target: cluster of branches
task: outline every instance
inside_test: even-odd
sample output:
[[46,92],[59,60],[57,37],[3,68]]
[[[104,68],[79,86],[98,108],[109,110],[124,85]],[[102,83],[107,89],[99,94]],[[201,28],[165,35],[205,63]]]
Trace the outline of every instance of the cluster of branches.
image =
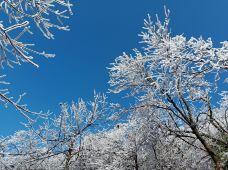
[[93,100],[89,102],[79,99],[77,103],[74,102],[70,105],[66,103],[61,103],[60,105],[61,113],[57,116],[55,115],[46,120],[44,124],[37,127],[39,128],[29,127],[27,131],[19,131],[13,135],[1,139],[0,163],[0,167],[7,169],[44,169],[48,168],[57,169],[64,169],[66,170],[78,163],[83,147],[83,140],[88,134],[97,132],[96,128],[101,129],[101,125],[105,123],[106,118],[108,105],[107,107],[106,97],[101,94],[95,94]]
[[[98,125],[100,124],[104,125],[106,118],[102,116],[108,110],[103,108],[104,98],[100,96],[96,111],[95,116],[93,107],[89,107],[93,110],[84,109],[85,105],[79,102],[70,106],[65,105],[61,107],[61,112],[60,116],[51,120],[36,131],[20,131],[9,137],[1,140],[1,156],[0,167],[3,169],[58,169],[83,169],[87,170],[106,169],[120,170],[129,169],[135,170],[146,169],[213,169],[212,163],[205,151],[201,150],[201,143],[195,143],[198,148],[195,147],[174,136],[170,136],[168,130],[159,125],[157,119],[147,114],[152,112],[150,108],[138,110],[134,114],[126,123],[120,123],[108,130],[97,131]],[[79,119],[77,114],[82,114],[84,118]],[[94,118],[91,125],[92,116]],[[80,126],[77,122],[82,122]]]
[[182,35],[172,36],[169,30],[169,11],[165,9],[165,20],[163,24],[157,17],[157,21],[153,23],[150,17],[145,22],[145,31],[140,34],[142,38],[141,43],[145,44],[142,51],[135,49],[135,55],[130,55],[124,54],[117,58],[110,69],[110,76],[111,78],[109,82],[112,87],[111,91],[115,93],[119,93],[127,90],[128,96],[132,96],[137,99],[136,105],[131,109],[136,110],[140,108],[151,108],[153,111],[149,114],[159,113],[158,120],[160,126],[164,127],[168,130],[170,135],[177,137],[190,145],[203,150],[210,158],[213,161],[215,168],[219,170],[227,167],[227,152],[228,144],[227,137],[228,133],[227,114],[228,108],[227,101],[228,97],[227,84],[228,58],[228,41],[222,42],[220,48],[213,47],[212,41],[209,37],[206,41],[202,37],[198,38],[191,37],[189,40]]
[[[8,67],[13,68],[15,64],[20,66],[22,62],[27,62],[31,64],[36,67],[39,67],[38,64],[33,61],[34,56],[40,55],[49,58],[56,56],[53,54],[48,54],[44,52],[39,52],[33,49],[34,44],[31,42],[27,42],[29,36],[25,33],[32,35],[34,30],[35,30],[37,26],[44,36],[49,39],[54,39],[54,35],[51,31],[51,29],[56,28],[60,30],[68,31],[69,30],[68,26],[64,26],[61,20],[69,18],[69,15],[73,15],[71,10],[72,4],[67,0],[0,0],[0,11],[1,15],[0,22],[0,64],[3,69],[5,62]],[[12,104],[18,110],[30,121],[32,122],[31,115],[37,115],[44,116],[44,113],[38,113],[30,111],[24,104],[20,104],[21,99],[22,95],[16,100],[9,96],[9,90],[3,87],[9,82],[4,81],[0,81],[0,98],[4,105]],[[5,77],[5,75],[2,75],[1,78]]]
[[[227,76],[228,66],[228,42],[222,42],[220,48],[214,48],[211,39],[193,38],[188,39],[182,35],[172,36],[169,30],[169,11],[165,9],[165,21],[161,22],[157,16],[157,21],[153,23],[150,16],[145,21],[144,31],[140,35],[144,46],[142,50],[134,49],[134,55],[129,55],[125,53],[117,58],[110,68],[110,78],[111,92],[116,93],[122,92],[135,99],[135,104],[125,108],[116,105],[108,106],[105,95],[95,94],[92,102],[86,102],[81,99],[70,105],[66,103],[60,103],[61,114],[48,118],[44,125],[35,126],[29,125],[27,131],[20,131],[11,136],[1,139],[0,152],[0,167],[4,169],[81,169],[167,169],[211,169],[222,170],[228,167],[228,92],[226,88],[228,80]],[[26,32],[31,33],[30,23],[34,22],[46,38],[52,39],[53,35],[50,31],[51,27],[63,30],[68,30],[68,26],[62,26],[61,18],[68,18],[67,11],[71,14],[71,5],[68,0],[3,0],[0,4],[1,10],[13,24],[5,27],[2,20],[0,28],[1,65],[5,62],[10,66],[14,63],[28,62],[34,66],[39,67],[33,60],[31,53],[53,58],[53,55],[35,51],[30,48],[31,44],[18,41]],[[8,96],[8,90],[1,88],[0,97],[4,103],[11,103],[30,121],[29,113],[41,115],[43,114],[29,111],[25,105],[19,104],[21,96],[17,102]],[[109,118],[113,106],[119,108],[111,118],[117,118],[123,113],[130,112],[130,119],[118,124]],[[0,84],[8,84],[2,80]],[[60,8],[67,9],[60,12]],[[107,126],[110,121],[112,126]],[[53,22],[53,16],[57,18]]]

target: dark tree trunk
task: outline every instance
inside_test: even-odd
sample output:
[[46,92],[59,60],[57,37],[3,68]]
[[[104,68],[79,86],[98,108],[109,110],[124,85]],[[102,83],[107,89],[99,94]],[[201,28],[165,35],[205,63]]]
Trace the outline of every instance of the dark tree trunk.
[[135,170],[139,170],[138,160],[137,153],[136,154],[134,157],[135,169]]
[[215,170],[224,170],[224,169],[219,159],[216,154],[212,149],[207,143],[205,140],[200,134],[197,128],[198,127],[192,126],[191,127],[191,128],[193,132],[196,136],[197,138],[201,143],[204,147],[207,152],[212,159],[215,165]]

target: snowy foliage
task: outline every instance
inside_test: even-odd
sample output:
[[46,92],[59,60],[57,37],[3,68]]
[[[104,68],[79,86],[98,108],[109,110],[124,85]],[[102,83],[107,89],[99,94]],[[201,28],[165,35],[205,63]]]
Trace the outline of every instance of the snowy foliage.
[[[34,58],[31,55],[31,53],[45,56],[46,57],[54,57],[54,55],[48,54],[44,52],[39,52],[35,51],[30,48],[34,44],[21,42],[20,39],[26,33],[32,34],[32,22],[36,25],[46,38],[53,39],[54,36],[50,29],[55,28],[62,30],[69,30],[68,26],[62,26],[62,22],[61,19],[65,19],[69,18],[68,14],[72,14],[71,8],[72,4],[70,4],[69,0],[2,0],[1,4],[0,2],[1,15],[5,16],[6,20],[0,20],[0,31],[1,63],[6,62],[11,67],[11,63],[15,63],[20,64],[20,62],[28,62],[32,64],[37,67],[39,66],[31,60]],[[8,58],[12,55],[15,59]],[[52,19],[56,17],[56,20]]]
[[[219,145],[220,147],[227,148],[227,139],[222,138],[228,135],[227,122],[227,106],[227,91],[224,91],[222,87],[227,86],[226,82],[228,67],[228,42],[222,42],[220,48],[213,47],[212,41],[209,37],[206,41],[201,37],[188,39],[182,35],[173,36],[169,31],[169,11],[165,9],[165,21],[162,23],[157,16],[157,20],[154,24],[149,17],[145,22],[144,31],[140,35],[142,39],[141,43],[145,44],[142,51],[135,49],[134,55],[129,55],[125,53],[121,56],[117,58],[110,69],[110,76],[111,78],[109,82],[112,87],[111,91],[115,93],[119,93],[126,90],[129,96],[133,96],[137,98],[137,102],[135,109],[144,107],[145,108],[149,107],[154,110],[150,114],[156,112],[160,114],[159,118],[162,126],[166,127],[171,135],[176,136],[192,145],[199,142],[202,146],[199,146],[208,153],[217,168],[222,168],[220,152],[212,146]],[[223,108],[219,112],[215,108]],[[222,99],[218,94],[222,94]],[[220,103],[217,102],[220,97]]]
[[37,129],[30,127],[28,131],[20,131],[11,136],[7,138],[2,139],[1,146],[1,151],[0,153],[2,156],[0,163],[1,167],[12,167],[26,169],[29,167],[33,169],[37,169],[39,168],[43,169],[48,167],[58,169],[68,169],[72,167],[79,166],[79,160],[81,160],[83,155],[84,146],[83,142],[85,137],[86,136],[91,133],[95,133],[99,126],[98,125],[104,123],[107,113],[107,108],[106,96],[99,94],[95,94],[93,100],[89,102],[86,102],[81,99],[79,99],[77,103],[73,103],[70,105],[63,103],[60,104],[61,113],[57,117],[51,118],[41,126]]
[[[118,93],[122,92],[135,99],[135,105],[130,104],[129,108],[123,107],[119,104],[108,104],[104,95],[94,93],[94,98],[90,103],[80,99],[72,104],[60,103],[61,114],[50,117],[39,127],[29,124],[28,130],[20,131],[11,136],[0,139],[0,169],[46,169],[67,170],[72,169],[95,170],[132,170],[157,169],[168,170],[172,169],[183,170],[197,169],[218,170],[228,169],[228,95],[227,87],[228,55],[228,42],[222,42],[220,48],[214,47],[211,39],[193,38],[188,39],[182,35],[173,36],[169,30],[169,11],[165,9],[165,19],[162,23],[157,16],[157,21],[153,23],[150,16],[145,21],[144,32],[140,36],[144,45],[141,50],[135,49],[133,56],[125,53],[117,58],[110,68],[110,78],[111,92]],[[58,26],[44,17],[48,13],[65,18],[65,12],[53,11],[54,5],[65,7],[71,12],[69,2],[62,0],[41,1],[37,0],[29,1],[10,1],[4,0],[1,6],[7,14],[14,12],[12,18],[16,22],[15,29],[23,27],[23,23],[26,18],[32,19],[47,38],[53,38],[48,28],[56,27],[67,31],[67,27]],[[118,122],[117,118],[128,112],[129,117]],[[18,60],[32,62],[31,58],[24,59],[21,55]],[[7,98],[1,97],[3,101],[11,102]],[[7,95],[7,90],[2,90],[2,94]],[[25,14],[32,11],[34,15]],[[15,28],[8,27],[9,32]],[[0,84],[8,84],[2,80]],[[21,107],[14,102],[15,107]],[[26,30],[31,29],[26,25]],[[22,106],[19,110],[26,109]],[[21,46],[21,49],[28,49]]]
[[[72,13],[71,9],[72,5],[68,0],[0,0],[0,13],[1,17],[0,22],[0,64],[2,69],[5,64],[10,67],[13,68],[15,64],[20,66],[22,62],[27,62],[31,64],[36,67],[39,67],[38,64],[33,61],[34,56],[38,55],[46,57],[51,58],[55,56],[54,54],[48,54],[44,52],[40,52],[36,51],[33,47],[35,43],[27,41],[29,34],[32,35],[36,28],[37,27],[46,38],[50,39],[54,39],[54,34],[50,31],[54,28],[56,29],[68,31],[69,27],[63,25],[62,19],[68,19]],[[9,96],[9,90],[3,86],[7,83],[1,80],[0,85],[0,98],[2,102],[6,105],[9,103],[13,105],[18,110],[31,122],[32,120],[29,115],[44,115],[42,114],[33,112],[27,109],[26,105],[18,103],[23,95],[19,97],[19,100],[16,100]]]

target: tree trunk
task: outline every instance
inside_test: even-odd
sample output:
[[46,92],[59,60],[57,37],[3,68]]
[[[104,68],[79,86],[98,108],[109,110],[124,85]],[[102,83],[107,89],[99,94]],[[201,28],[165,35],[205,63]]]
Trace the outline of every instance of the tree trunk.
[[139,170],[138,160],[137,153],[136,154],[134,158],[135,168],[135,170]]
[[194,126],[190,126],[193,132],[196,136],[197,138],[201,143],[204,147],[207,152],[213,161],[215,165],[215,170],[224,170],[223,166],[222,166],[220,161],[218,157],[214,151],[212,149],[207,143],[205,140],[200,134],[196,126],[192,125]]
[[67,159],[65,165],[64,170],[69,170],[69,161]]
[[65,155],[66,157],[66,161],[65,165],[64,170],[69,170],[70,168],[70,161],[72,157],[72,151],[73,150],[69,149],[67,154]]

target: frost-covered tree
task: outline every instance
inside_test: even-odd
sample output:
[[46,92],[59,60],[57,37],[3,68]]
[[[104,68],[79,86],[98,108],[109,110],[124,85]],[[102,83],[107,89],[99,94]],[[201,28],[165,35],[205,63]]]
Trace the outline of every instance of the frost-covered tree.
[[[34,47],[34,43],[28,40],[29,34],[31,35],[35,32],[36,26],[40,30],[45,37],[49,39],[54,39],[54,35],[51,30],[56,29],[65,30],[65,31],[69,30],[68,26],[63,25],[62,19],[67,19],[72,13],[71,9],[72,5],[68,0],[0,0],[0,16],[1,14],[0,23],[0,64],[3,68],[5,64],[10,67],[14,67],[15,64],[20,65],[24,62],[28,62],[38,68],[38,64],[33,61],[33,57],[38,55],[43,56],[49,58],[54,56],[54,54],[50,54],[43,52],[36,51]],[[23,115],[27,117],[27,113],[31,113],[35,114],[37,113],[32,112],[23,105],[19,103],[20,99],[16,100],[9,96],[9,92],[7,88],[4,88],[4,84],[8,83],[4,81],[1,81],[0,94],[0,98],[3,103],[7,104],[9,103],[15,106]],[[2,79],[5,76],[1,76]]]
[[79,99],[77,103],[73,102],[70,106],[66,103],[61,103],[60,106],[61,112],[58,116],[50,118],[43,126],[40,125],[38,129],[32,128],[30,126],[29,131],[20,131],[13,135],[1,140],[0,153],[1,157],[0,160],[0,164],[3,169],[7,167],[23,169],[53,169],[51,168],[68,170],[74,168],[81,169],[86,164],[82,163],[89,159],[87,157],[89,152],[85,152],[85,137],[91,133],[98,133],[102,129],[108,115],[106,97],[100,94],[95,94],[94,99],[89,102]]
[[1,147],[0,145],[1,152],[0,165],[1,169],[28,169],[32,167],[37,167],[37,162],[32,162],[32,160],[36,158],[44,152],[44,148],[40,144],[42,143],[41,142],[37,136],[32,132],[34,131],[29,131],[21,130],[10,136],[1,139]]
[[89,156],[87,156],[87,162],[85,165],[95,169],[111,169],[115,170],[120,169],[120,170],[127,169],[139,169],[140,160],[137,141],[135,134],[130,131],[131,126],[126,123],[121,123],[123,124],[119,124],[114,128],[108,131],[106,131],[96,134],[92,134],[86,137],[84,143],[85,143],[84,147],[86,148],[85,150]]
[[165,128],[162,128],[158,122],[154,120],[154,117],[150,116],[145,116],[146,109],[141,109],[140,114],[141,112],[144,116],[139,115],[135,118],[136,112],[130,120],[125,123],[120,123],[112,129],[95,134],[91,134],[86,137],[83,142],[84,162],[84,169],[114,169],[126,170],[124,169],[132,170],[155,169],[184,169],[212,169],[211,162],[206,153],[200,149],[192,146],[177,137],[169,135],[169,131]]
[[38,130],[37,134],[44,142],[44,144],[49,151],[44,157],[50,157],[62,154],[62,160],[60,165],[59,163],[59,168],[62,167],[66,170],[70,169],[72,167],[80,165],[80,161],[83,156],[82,153],[83,147],[82,142],[85,136],[91,133],[95,133],[101,129],[102,129],[106,119],[104,119],[108,116],[107,109],[108,108],[105,95],[100,94],[95,94],[93,101],[86,102],[80,98],[77,103],[73,102],[70,106],[66,103],[60,103],[61,110],[61,114],[55,118],[52,119],[43,126]]
[[228,134],[227,113],[228,105],[223,103],[227,103],[227,91],[228,51],[228,42],[226,41],[221,43],[221,47],[217,48],[213,46],[211,38],[204,40],[202,37],[198,38],[191,37],[190,40],[182,35],[177,35],[173,36],[170,32],[168,27],[169,23],[169,11],[165,10],[165,20],[163,24],[157,17],[157,21],[153,23],[150,17],[145,22],[144,31],[140,35],[142,39],[141,43],[145,44],[142,51],[135,49],[133,55],[124,54],[117,58],[110,69],[110,80],[109,82],[112,87],[111,91],[115,93],[126,91],[128,95],[137,98],[137,103],[134,109],[146,107],[152,108],[151,117],[155,112],[159,114],[159,122],[168,130],[170,134],[177,137],[192,146],[197,147],[204,151],[214,164],[215,169],[224,169],[227,165],[227,152],[228,142],[226,138]]

